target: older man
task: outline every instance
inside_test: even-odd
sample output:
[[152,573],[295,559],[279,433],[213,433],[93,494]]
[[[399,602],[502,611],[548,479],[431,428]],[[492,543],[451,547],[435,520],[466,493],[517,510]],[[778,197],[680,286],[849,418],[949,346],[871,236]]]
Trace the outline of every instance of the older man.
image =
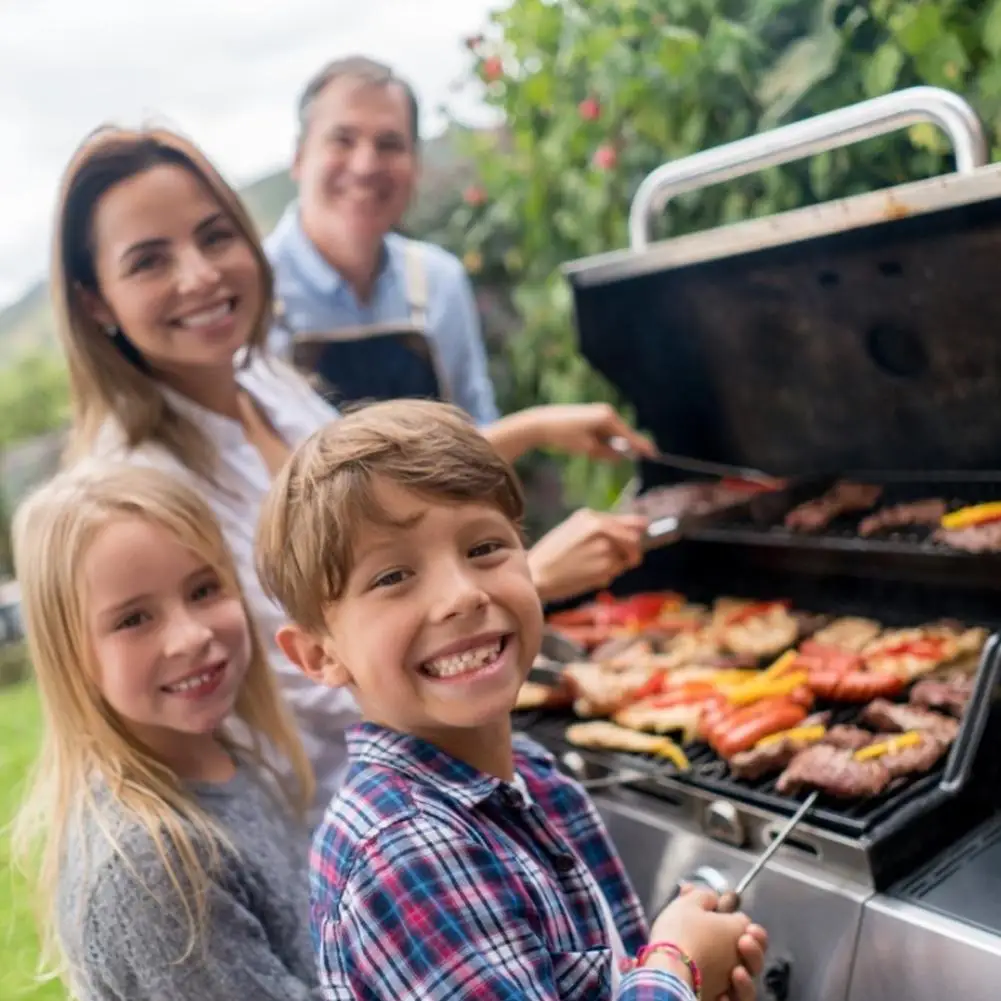
[[276,272],[280,322],[271,346],[282,354],[296,335],[339,333],[338,373],[349,383],[353,372],[371,374],[373,358],[393,395],[420,395],[421,378],[398,341],[399,332],[422,335],[430,346],[440,394],[463,408],[480,424],[491,423],[498,415],[471,285],[458,259],[439,247],[407,239],[394,232],[410,203],[418,175],[419,113],[415,93],[387,67],[361,56],[331,62],[309,81],[299,101],[299,137],[292,173],[300,193],[264,244]]

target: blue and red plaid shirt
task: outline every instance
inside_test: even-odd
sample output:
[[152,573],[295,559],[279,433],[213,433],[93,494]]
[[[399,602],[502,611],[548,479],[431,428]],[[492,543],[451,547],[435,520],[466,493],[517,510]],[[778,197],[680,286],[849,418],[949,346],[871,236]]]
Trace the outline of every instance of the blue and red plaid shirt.
[[[515,738],[515,765],[533,802],[529,804],[514,786],[480,772],[421,739],[365,722],[348,730],[350,764],[346,779],[316,833],[311,858],[311,925],[323,996],[330,1001],[588,1001],[611,998],[613,956],[598,894],[603,892],[629,956],[646,943],[648,932],[642,909],[599,814],[583,789],[559,770],[552,756],[526,738]],[[623,973],[617,997],[625,1001],[694,1001],[694,994],[680,979],[665,971],[646,968]]]

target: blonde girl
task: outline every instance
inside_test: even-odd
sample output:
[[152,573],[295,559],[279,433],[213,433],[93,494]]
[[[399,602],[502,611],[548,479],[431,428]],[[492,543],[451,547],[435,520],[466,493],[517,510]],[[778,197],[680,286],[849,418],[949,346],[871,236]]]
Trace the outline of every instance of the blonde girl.
[[[15,849],[22,864],[34,864],[46,966],[86,1001],[164,999],[303,999],[318,996],[308,933],[307,832],[301,816],[313,793],[310,768],[253,629],[230,555],[209,508],[189,487],[163,471],[89,461],[57,476],[24,503],[14,519],[14,547],[29,646],[43,708],[44,736],[30,791],[16,822]],[[295,781],[279,783],[264,761],[283,759]]]

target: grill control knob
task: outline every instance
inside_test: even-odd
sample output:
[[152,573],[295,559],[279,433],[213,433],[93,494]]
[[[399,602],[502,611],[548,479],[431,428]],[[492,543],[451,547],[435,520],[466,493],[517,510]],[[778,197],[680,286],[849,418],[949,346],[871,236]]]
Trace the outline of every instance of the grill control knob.
[[737,847],[743,847],[747,839],[746,832],[739,812],[733,803],[723,800],[715,800],[708,804],[705,811],[703,822],[706,833],[715,840]]
[[763,974],[764,998],[768,1001],[788,1001],[791,981],[791,963],[786,959],[779,958],[767,966]]
[[709,866],[701,866],[683,880],[682,882],[704,887],[719,895],[726,893],[730,888],[727,878],[719,871]]

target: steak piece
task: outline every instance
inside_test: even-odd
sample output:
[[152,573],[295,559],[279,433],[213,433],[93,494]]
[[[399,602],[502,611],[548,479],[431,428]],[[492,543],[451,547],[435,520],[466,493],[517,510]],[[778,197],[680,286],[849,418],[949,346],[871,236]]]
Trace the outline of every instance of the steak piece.
[[717,482],[688,482],[650,489],[621,507],[623,511],[643,515],[651,519],[709,514],[746,500],[752,495],[747,491]]
[[867,510],[874,505],[882,494],[883,488],[879,486],[840,481],[821,497],[809,500],[790,511],[785,517],[784,522],[785,527],[793,531],[810,532],[818,532],[828,527],[831,522],[841,515],[850,512]]
[[927,709],[945,711],[956,717],[962,716],[972,695],[975,681],[974,677],[966,674],[958,674],[942,679],[928,678],[919,682],[912,688],[909,699],[911,705]]
[[890,771],[878,760],[859,761],[854,758],[854,752],[823,743],[815,745],[800,752],[777,780],[777,791],[784,796],[794,794],[806,788],[815,788],[837,798],[865,798],[878,796],[885,790],[891,779]]
[[877,738],[872,732],[850,724],[836,724],[825,734],[822,743],[846,750],[857,751],[871,743]]
[[934,766],[947,750],[948,744],[944,743],[928,733],[922,733],[918,744],[885,754],[876,760],[890,773],[891,778],[928,771]]
[[980,553],[1001,551],[1001,520],[980,525],[975,525],[958,529],[947,529],[941,528],[934,533],[933,539],[955,548],[972,553]]
[[860,537],[869,537],[885,530],[913,525],[934,527],[938,525],[947,511],[947,501],[937,498],[930,498],[913,502],[899,504],[881,509],[863,519],[859,524],[858,530]]
[[896,732],[917,731],[926,733],[947,744],[951,743],[958,733],[959,723],[955,718],[924,708],[908,704],[893,703],[883,699],[875,699],[862,711],[860,721],[882,731]]

